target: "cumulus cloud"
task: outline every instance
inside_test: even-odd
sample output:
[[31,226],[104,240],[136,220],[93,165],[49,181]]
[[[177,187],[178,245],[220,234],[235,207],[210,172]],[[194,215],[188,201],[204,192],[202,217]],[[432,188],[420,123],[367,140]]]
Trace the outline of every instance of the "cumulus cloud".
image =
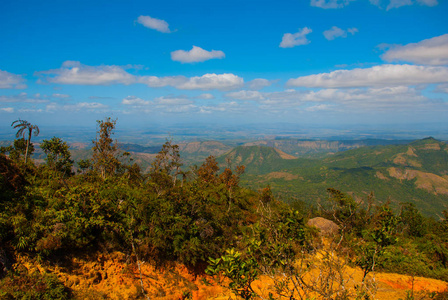
[[167,113],[177,113],[198,112],[198,107],[192,103],[195,103],[184,96],[166,96],[162,97],[154,98],[155,109],[162,112]]
[[138,17],[137,22],[148,28],[156,30],[163,33],[170,33],[169,25],[166,21],[148,16],[143,16],[143,15]]
[[351,33],[352,35],[358,32],[358,29],[356,28],[349,28],[346,30],[344,30],[335,26],[332,27],[332,28],[323,32],[324,37],[328,40],[333,40],[339,37],[346,38],[347,36],[347,32]]
[[66,98],[70,98],[70,95],[64,94],[55,93],[51,95],[53,96],[51,97],[58,98],[62,98],[62,99]]
[[317,91],[311,91],[306,94],[304,98],[305,101],[322,102],[322,104],[327,104],[344,109],[373,112],[387,112],[422,111],[427,111],[444,109],[448,109],[442,106],[437,102],[422,95],[420,90],[410,87],[400,86],[394,87],[366,88],[344,89],[324,89]]
[[319,111],[330,110],[333,108],[333,105],[323,104],[320,104],[312,106],[306,108],[305,110],[311,112]]
[[194,45],[190,51],[178,50],[171,52],[171,59],[174,61],[178,61],[182,63],[188,63],[203,62],[207,60],[214,59],[221,59],[225,57],[225,55],[223,51],[214,50],[208,51]]
[[258,78],[251,81],[247,82],[247,87],[252,90],[259,90],[265,87],[271,86],[272,82],[266,79]]
[[162,87],[171,86],[178,89],[199,90],[210,90],[214,89],[223,90],[230,90],[239,88],[243,86],[244,82],[243,78],[230,73],[218,74],[206,74],[189,78],[184,76],[167,76],[163,77],[151,76],[136,76],[127,72],[121,67],[112,65],[92,66],[83,65],[78,62],[68,61],[63,64],[61,68],[45,71],[35,73],[44,77],[42,78],[50,83],[85,85],[100,85],[123,84],[127,85],[138,83],[144,84],[150,87]]
[[440,93],[447,93],[448,95],[448,84],[440,84],[442,85],[438,85],[435,89],[434,91]]
[[336,89],[304,90],[298,91],[291,89],[279,92],[269,92],[265,93],[250,91],[240,91],[226,94],[225,96],[244,104],[251,103],[256,107],[262,110],[283,113],[299,110],[310,112],[325,111],[347,111],[345,110],[364,112],[387,112],[411,111],[420,110],[425,111],[448,109],[448,106],[426,97],[421,94],[422,91],[416,88],[404,86],[396,86],[392,87],[383,87],[340,89]]
[[334,9],[341,8],[348,5],[351,1],[355,1],[353,0],[311,0],[310,5],[312,6],[321,8],[326,9]]
[[386,8],[386,10],[389,10],[395,8],[417,4],[425,6],[430,6],[430,7],[438,5],[438,1],[436,0],[370,0],[370,3],[380,8]]
[[85,111],[89,112],[100,111],[104,111],[108,109],[108,106],[101,103],[93,102],[78,102],[80,103],[70,104],[60,105],[56,103],[51,103],[46,106],[46,111],[50,112],[61,111],[67,111],[74,112]]
[[299,29],[299,31],[298,32],[293,34],[289,33],[285,33],[279,46],[279,47],[284,48],[289,48],[301,45],[305,45],[310,43],[311,42],[307,39],[306,35],[312,32],[311,28],[305,27],[303,29]]
[[258,91],[251,91],[243,90],[236,92],[228,93],[224,96],[226,97],[238,100],[243,100],[260,101],[265,99],[265,98],[262,93],[261,93]]
[[417,4],[418,3],[422,5],[430,6],[434,6],[438,5],[438,1],[436,0],[417,0]]
[[386,9],[387,10],[389,10],[393,8],[398,8],[404,6],[412,5],[413,3],[413,1],[411,0],[390,0],[390,2]]
[[134,76],[125,71],[122,67],[112,65],[92,66],[83,65],[79,62],[75,61],[65,61],[61,67],[61,68],[35,73],[38,75],[44,75],[47,81],[53,83],[64,84],[87,85],[102,85],[119,84],[119,83],[128,85],[135,82]]
[[382,55],[382,59],[389,62],[398,61],[406,61],[419,64],[430,65],[448,65],[448,33],[440,36],[424,40],[417,43],[412,43],[402,46],[394,46]]
[[0,108],[0,112],[14,113],[12,112],[14,112],[14,108],[10,107],[6,107],[4,108]]
[[162,96],[164,97],[159,97],[154,99],[155,104],[160,105],[188,105],[193,103],[194,102],[185,97],[178,97],[166,96]]
[[151,102],[150,101],[146,101],[142,99],[135,96],[128,96],[122,100],[122,104],[126,105],[137,106],[146,106],[151,104]]
[[208,93],[204,93],[200,95],[196,98],[200,99],[207,100],[215,99],[215,96],[211,95],[213,94]]
[[239,88],[244,85],[244,80],[240,77],[230,73],[219,74],[209,73],[202,76],[191,77],[183,83],[176,85],[176,88],[181,89],[191,90],[195,89],[204,90],[210,90],[214,89],[225,90],[230,90]]
[[42,103],[47,103],[50,101],[46,99],[42,99],[40,95],[38,94],[35,95],[30,97],[27,93],[21,93],[17,95],[8,95],[10,96],[2,95],[0,97],[0,102],[9,103],[33,103],[37,104]]
[[448,82],[448,67],[442,67],[421,66],[407,65],[381,65],[370,68],[347,70],[340,70],[329,73],[323,73],[296,78],[288,80],[287,85],[291,87],[330,88],[361,87],[412,85],[438,83],[443,83]]
[[220,103],[216,105],[210,106],[203,106],[199,107],[199,111],[198,112],[202,114],[208,114],[213,112],[224,113],[235,113],[240,114],[245,113],[249,110],[253,110],[253,106],[251,106],[251,109],[248,109],[248,107],[241,104],[235,101],[229,101],[231,102],[226,102]]
[[184,83],[188,81],[188,78],[184,76],[168,76],[164,77],[150,76],[142,76],[135,79],[139,83],[145,84],[149,86],[150,87],[160,87],[171,86],[175,87]]
[[0,70],[0,89],[23,89],[27,87],[24,83],[25,81],[22,77],[22,76],[10,73],[6,71]]

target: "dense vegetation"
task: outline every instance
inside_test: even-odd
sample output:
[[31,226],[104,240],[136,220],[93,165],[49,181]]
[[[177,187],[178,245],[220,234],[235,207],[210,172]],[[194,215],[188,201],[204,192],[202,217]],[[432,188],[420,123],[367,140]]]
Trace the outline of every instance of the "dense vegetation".
[[[208,157],[202,164],[187,171],[183,168],[178,146],[169,141],[164,144],[148,172],[143,174],[128,152],[121,151],[112,136],[117,122],[109,118],[98,122],[98,134],[93,143],[93,157],[78,162],[79,169],[75,172],[68,145],[58,137],[43,141],[41,147],[47,156],[45,164],[35,165],[29,157],[34,149],[29,137],[16,140],[13,145],[1,148],[0,161],[0,268],[0,299],[71,299],[71,291],[50,274],[28,274],[25,268],[11,264],[17,254],[27,255],[44,263],[56,264],[68,257],[87,252],[121,251],[128,254],[137,264],[141,260],[151,261],[159,265],[175,261],[185,264],[194,272],[221,275],[227,278],[226,285],[244,299],[256,298],[251,282],[261,275],[289,274],[283,281],[277,282],[278,294],[291,299],[301,290],[316,295],[321,299],[370,299],[374,289],[366,283],[356,291],[342,288],[329,287],[328,282],[340,279],[334,270],[341,270],[343,264],[361,267],[366,275],[377,270],[393,271],[448,280],[448,214],[441,221],[425,217],[411,204],[403,204],[399,213],[394,212],[388,204],[376,205],[372,197],[364,200],[370,204],[364,207],[348,195],[334,189],[328,189],[328,204],[313,209],[294,203],[290,206],[275,199],[269,186],[255,191],[240,187],[240,178],[245,169],[241,166],[221,168],[213,156]],[[308,286],[303,279],[313,266],[311,258],[322,246],[314,242],[315,230],[306,226],[306,218],[322,216],[338,223],[340,238],[331,246],[321,272],[328,267],[327,281]],[[333,252],[346,259],[335,262]],[[295,263],[299,258],[307,267]]]
[[[427,138],[406,144],[363,147],[356,149],[340,152],[320,159],[282,159],[275,149],[261,146],[239,147],[230,152],[226,157],[233,157],[241,161],[246,167],[247,172],[242,178],[242,185],[258,190],[268,183],[276,196],[287,202],[298,200],[311,204],[327,199],[326,188],[330,187],[350,193],[358,202],[364,199],[373,191],[378,201],[389,202],[394,211],[399,211],[402,203],[407,202],[413,203],[423,215],[438,218],[443,218],[442,211],[448,208],[448,146],[444,143],[431,138]],[[222,158],[221,163],[226,159]]]

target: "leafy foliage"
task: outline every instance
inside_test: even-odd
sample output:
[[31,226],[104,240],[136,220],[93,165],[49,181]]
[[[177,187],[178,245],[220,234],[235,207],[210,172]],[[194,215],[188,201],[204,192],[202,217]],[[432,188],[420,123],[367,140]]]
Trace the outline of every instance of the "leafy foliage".
[[62,300],[71,299],[71,292],[58,280],[56,276],[49,274],[41,274],[37,272],[30,274],[28,272],[25,268],[23,268],[10,272],[7,276],[0,281],[0,299],[4,300],[15,299],[38,300]]
[[18,139],[21,135],[25,139],[26,134],[28,133],[27,144],[26,142],[25,159],[25,165],[27,162],[27,158],[29,157],[30,153],[29,149],[31,142],[31,138],[33,131],[35,136],[38,136],[40,132],[39,128],[37,125],[33,125],[27,121],[19,119],[15,121],[10,125],[15,129],[18,129],[16,136]]
[[93,141],[94,146],[93,149],[93,165],[96,170],[100,173],[102,178],[113,175],[119,167],[118,152],[118,147],[112,138],[113,132],[115,128],[116,124],[116,120],[112,120],[110,117],[103,120],[98,120],[97,123],[98,127],[99,127],[96,140]]
[[60,172],[64,175],[71,175],[71,169],[73,165],[73,160],[71,160],[71,154],[69,150],[69,147],[66,142],[62,141],[60,138],[54,137],[49,140],[43,140],[40,146],[47,155],[47,163],[48,167],[56,171]]

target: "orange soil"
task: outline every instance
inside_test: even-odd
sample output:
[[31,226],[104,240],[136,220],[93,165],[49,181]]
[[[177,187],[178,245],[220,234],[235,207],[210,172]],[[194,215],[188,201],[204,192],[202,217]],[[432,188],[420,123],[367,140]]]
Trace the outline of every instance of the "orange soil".
[[[18,263],[25,266],[31,272],[51,272],[57,275],[62,282],[73,290],[77,299],[105,299],[104,295],[111,299],[145,299],[141,292],[140,273],[136,263],[128,263],[128,258],[125,254],[118,252],[107,254],[100,254],[92,258],[86,259],[73,258],[67,266],[46,266],[33,262],[26,257],[18,257]],[[213,299],[226,300],[230,297],[235,298],[229,290],[220,286],[210,277],[205,275],[196,277],[192,274],[182,265],[177,264],[170,267],[157,268],[148,263],[141,263],[142,274],[141,278],[148,297],[152,299],[169,300],[186,299],[187,294],[194,300]],[[442,291],[448,288],[448,283],[438,280],[394,274],[376,273],[375,280],[377,287],[377,292],[375,298],[383,300],[405,298],[407,290],[422,291]],[[261,295],[267,296],[270,292],[274,292],[272,285],[272,280],[264,275],[251,286]],[[360,282],[362,277],[362,271],[358,269],[347,268],[346,272],[352,280],[352,285]],[[206,285],[204,279],[211,283]]]

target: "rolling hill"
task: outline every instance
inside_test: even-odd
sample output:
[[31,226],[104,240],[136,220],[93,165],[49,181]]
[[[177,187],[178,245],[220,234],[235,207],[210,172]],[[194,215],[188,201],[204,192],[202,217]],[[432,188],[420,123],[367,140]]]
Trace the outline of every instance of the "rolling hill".
[[374,194],[377,201],[385,202],[389,201],[395,209],[399,209],[401,203],[413,202],[422,213],[436,217],[441,215],[441,211],[448,208],[448,146],[444,143],[433,138],[427,138],[406,144],[362,147],[341,152],[322,159],[286,158],[279,154],[279,149],[262,146],[244,146],[238,147],[217,160],[222,164],[226,161],[226,157],[236,165],[241,164],[245,165],[247,171],[243,177],[243,183],[248,186],[257,189],[270,185],[275,194],[285,201],[299,200],[312,204],[316,204],[326,199],[326,189],[332,187],[351,194],[359,201],[364,201],[370,193]]

